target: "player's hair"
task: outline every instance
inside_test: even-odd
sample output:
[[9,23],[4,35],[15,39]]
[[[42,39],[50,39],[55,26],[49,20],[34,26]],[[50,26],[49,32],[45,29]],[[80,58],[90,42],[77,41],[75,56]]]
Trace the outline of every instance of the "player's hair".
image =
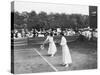
[[51,31],[50,36],[53,36],[53,33]]
[[61,32],[60,35],[64,36],[64,34],[65,33]]

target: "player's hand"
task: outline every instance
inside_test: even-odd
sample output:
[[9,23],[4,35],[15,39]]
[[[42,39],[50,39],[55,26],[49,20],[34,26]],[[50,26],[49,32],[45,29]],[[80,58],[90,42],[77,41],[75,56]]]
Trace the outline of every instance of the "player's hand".
[[43,50],[44,49],[44,45],[42,45],[39,47]]

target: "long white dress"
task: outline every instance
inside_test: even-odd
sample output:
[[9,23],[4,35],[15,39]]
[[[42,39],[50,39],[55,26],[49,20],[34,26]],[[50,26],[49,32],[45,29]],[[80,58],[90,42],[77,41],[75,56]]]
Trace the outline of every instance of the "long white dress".
[[53,37],[49,36],[48,35],[46,41],[50,42],[49,43],[48,54],[53,55],[57,52],[57,49],[53,39]]
[[60,44],[62,47],[62,54],[63,64],[71,64],[72,62],[72,61],[69,49],[67,45],[67,42],[65,37],[62,37],[61,39],[61,43]]

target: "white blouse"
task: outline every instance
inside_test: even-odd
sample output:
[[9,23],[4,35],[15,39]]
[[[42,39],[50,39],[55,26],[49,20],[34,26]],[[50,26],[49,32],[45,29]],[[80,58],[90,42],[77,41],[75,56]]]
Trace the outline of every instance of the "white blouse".
[[60,45],[66,45],[67,41],[65,37],[63,37],[62,36]]
[[53,41],[53,37],[47,36],[47,40],[46,38],[45,43],[47,42],[51,43],[55,42]]

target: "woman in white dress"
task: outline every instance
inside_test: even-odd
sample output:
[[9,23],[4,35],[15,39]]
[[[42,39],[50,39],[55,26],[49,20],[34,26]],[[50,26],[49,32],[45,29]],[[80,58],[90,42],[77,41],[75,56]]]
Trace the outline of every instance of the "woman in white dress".
[[48,54],[52,56],[50,57],[53,57],[57,51],[57,49],[53,39],[53,33],[50,33],[48,37],[47,35],[46,41],[45,39],[43,46],[46,42],[49,42]]
[[21,33],[19,32],[17,34],[19,39],[20,37],[21,39]]
[[66,38],[65,38],[63,33],[61,33],[61,37],[62,35],[61,39],[61,43],[60,44],[62,48],[62,60],[63,58],[62,62],[63,60],[63,65],[66,67],[70,66],[68,65],[72,63],[72,60],[69,49],[67,45],[67,41]]

